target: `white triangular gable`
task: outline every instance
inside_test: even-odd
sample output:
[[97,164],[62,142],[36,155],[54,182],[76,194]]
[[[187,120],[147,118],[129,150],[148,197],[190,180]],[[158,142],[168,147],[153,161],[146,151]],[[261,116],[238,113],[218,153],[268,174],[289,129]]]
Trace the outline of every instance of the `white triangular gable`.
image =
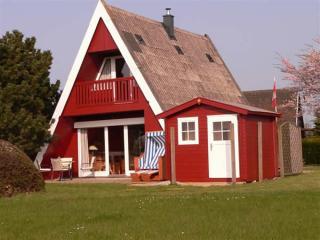
[[[118,48],[121,54],[125,60],[129,67],[131,72],[135,79],[138,85],[143,93],[155,115],[159,114],[163,111],[156,99],[138,67],[124,42],[120,35],[104,5],[103,0],[99,0],[89,24],[88,28],[86,32],[69,75],[63,91],[52,117],[52,123],[49,130],[52,135],[53,135],[58,123],[60,117],[66,104],[80,69],[90,44],[93,37],[100,18],[102,19]],[[48,145],[42,147],[40,152],[37,155],[36,160],[40,164],[45,153]],[[162,121],[159,123],[164,127]]]

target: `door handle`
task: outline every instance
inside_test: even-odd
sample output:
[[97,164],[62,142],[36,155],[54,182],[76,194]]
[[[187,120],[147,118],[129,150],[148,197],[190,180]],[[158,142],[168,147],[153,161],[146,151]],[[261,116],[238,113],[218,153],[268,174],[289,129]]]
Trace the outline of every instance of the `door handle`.
[[210,143],[210,151],[212,151],[213,145],[214,144]]

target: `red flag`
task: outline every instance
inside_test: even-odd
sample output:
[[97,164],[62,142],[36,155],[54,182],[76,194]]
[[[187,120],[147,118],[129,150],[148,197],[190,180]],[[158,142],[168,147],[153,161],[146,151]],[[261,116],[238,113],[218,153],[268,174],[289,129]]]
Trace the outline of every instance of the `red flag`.
[[277,113],[277,104],[276,89],[276,79],[274,76],[273,94],[272,97],[272,106],[275,110]]

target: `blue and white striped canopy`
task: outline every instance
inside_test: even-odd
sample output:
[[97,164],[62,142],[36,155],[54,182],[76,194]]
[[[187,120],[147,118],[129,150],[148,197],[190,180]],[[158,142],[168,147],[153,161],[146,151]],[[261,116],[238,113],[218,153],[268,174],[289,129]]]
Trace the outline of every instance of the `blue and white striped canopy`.
[[146,132],[145,137],[145,149],[144,156],[140,159],[139,164],[140,169],[147,170],[154,169],[158,169],[158,159],[160,156],[164,156],[165,152],[165,138],[164,131],[155,131],[153,132]]

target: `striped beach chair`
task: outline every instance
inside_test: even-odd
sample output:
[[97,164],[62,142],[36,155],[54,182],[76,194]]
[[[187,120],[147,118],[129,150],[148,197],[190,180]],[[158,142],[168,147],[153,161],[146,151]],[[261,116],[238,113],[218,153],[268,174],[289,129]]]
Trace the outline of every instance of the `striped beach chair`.
[[159,164],[159,159],[165,155],[165,137],[163,131],[156,131],[154,132],[146,132],[145,137],[145,144],[144,155],[140,158],[138,163],[139,167],[138,166],[139,171],[131,175],[133,181],[142,181],[161,180],[162,178],[162,168]]
[[144,156],[140,159],[139,164],[139,168],[143,170],[154,170],[159,168],[158,163],[158,158],[164,156],[165,152],[165,139],[164,132],[162,131],[156,131],[154,132],[146,132],[145,139],[145,149]]

